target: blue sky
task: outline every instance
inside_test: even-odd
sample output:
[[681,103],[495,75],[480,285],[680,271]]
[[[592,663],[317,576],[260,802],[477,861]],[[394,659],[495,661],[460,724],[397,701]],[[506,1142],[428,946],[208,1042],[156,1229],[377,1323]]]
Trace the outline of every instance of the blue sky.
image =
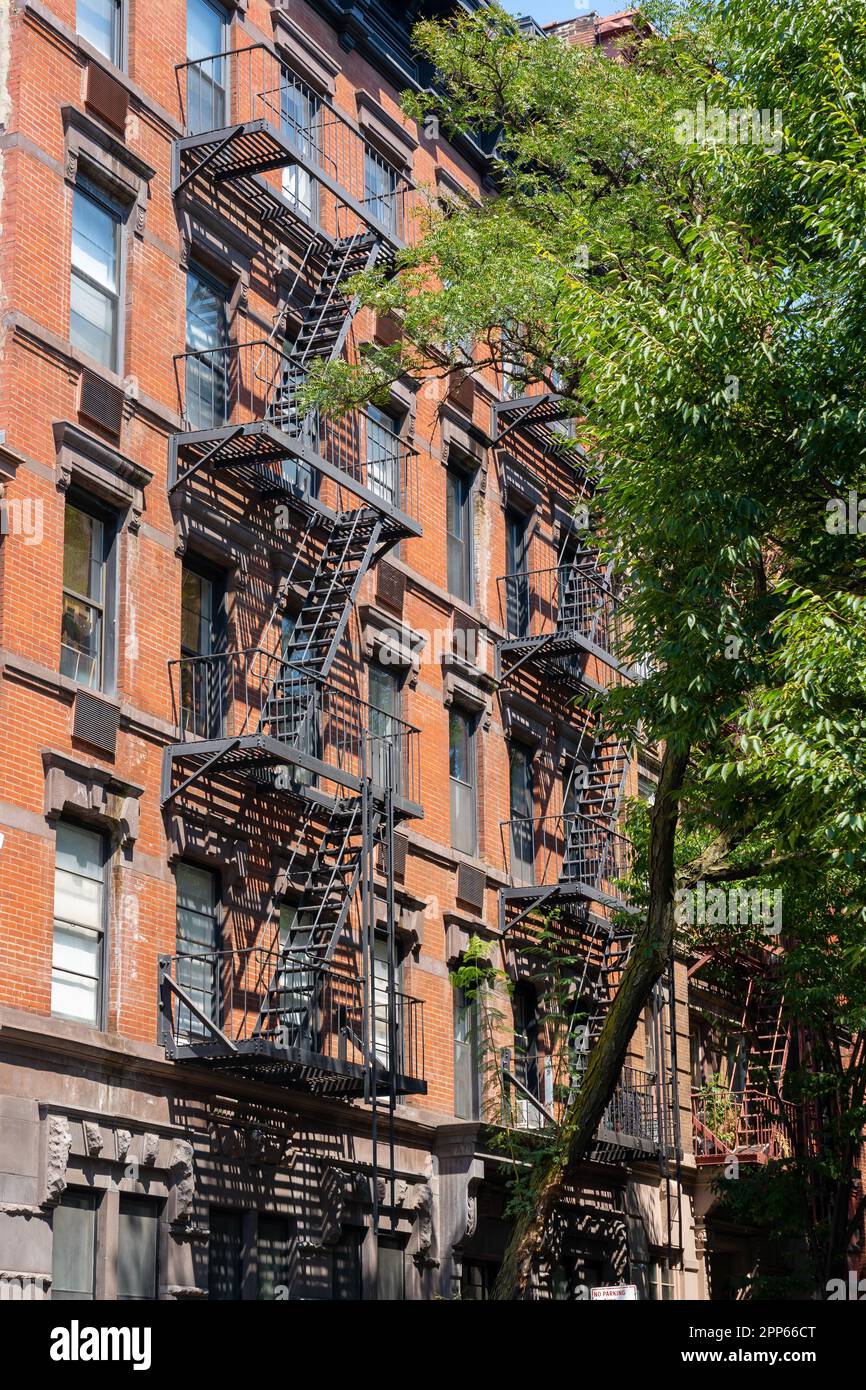
[[595,10],[599,15],[607,15],[629,7],[629,0],[584,0],[580,3],[574,4],[569,0],[523,0],[522,4],[515,0],[505,0],[504,7],[516,14],[529,14],[540,23],[570,18],[579,13],[584,13],[591,9]]

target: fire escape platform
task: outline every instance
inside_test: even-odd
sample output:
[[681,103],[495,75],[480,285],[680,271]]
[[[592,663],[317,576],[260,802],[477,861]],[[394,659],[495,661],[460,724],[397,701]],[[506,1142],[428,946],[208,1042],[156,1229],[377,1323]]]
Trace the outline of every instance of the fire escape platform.
[[200,172],[205,173],[216,182],[245,181],[251,176],[295,165],[329,191],[338,203],[347,208],[392,250],[401,249],[407,244],[394,230],[376,216],[313,158],[306,155],[292,138],[271,121],[261,118],[181,138],[176,143],[179,176],[173,192],[176,196]]
[[[362,780],[354,773],[303,752],[293,745],[263,734],[253,734],[212,740],[190,740],[169,745],[164,752],[163,806],[176,791],[171,788],[172,769],[175,764],[184,763],[184,780],[194,780],[205,774],[225,777],[232,781],[250,782],[278,790],[269,774],[276,769],[289,765],[355,793],[361,792]],[[397,794],[393,797],[395,818],[423,818],[423,806]],[[374,802],[384,802],[386,793],[382,787],[373,782],[371,792]],[[315,789],[299,782],[294,789],[286,789],[290,795],[307,794]],[[326,805],[332,800],[319,794],[310,798]]]
[[[632,679],[631,668],[621,663],[608,651],[576,630],[571,630],[528,638],[508,638],[497,643],[497,657],[501,670],[501,678],[504,682],[516,667],[531,661],[534,667],[557,679],[579,676],[584,681],[584,673],[567,671],[564,664],[569,658],[593,656],[601,663],[615,670],[627,678]],[[588,682],[601,691],[602,687],[595,682]]]
[[[286,1045],[264,1037],[255,1037],[235,1042],[232,1051],[219,1042],[182,1044],[170,1049],[170,1059],[180,1063],[196,1063],[231,1074],[328,1097],[355,1099],[364,1097],[366,1069],[362,1064],[313,1052],[301,1047]],[[427,1081],[396,1072],[395,1085],[398,1094],[426,1095]],[[389,1072],[379,1067],[377,1093],[384,1094],[390,1090]]]
[[[181,477],[201,468],[214,473],[230,476],[245,488],[252,488],[264,496],[311,507],[330,519],[336,514],[284,476],[282,465],[286,460],[295,461],[312,473],[327,478],[337,486],[348,490],[361,502],[382,516],[385,535],[399,539],[421,537],[422,525],[373,489],[270,421],[254,421],[202,430],[182,432],[173,436],[172,445],[177,460],[182,461]],[[180,479],[172,478],[172,486],[179,485]]]
[[639,910],[617,895],[609,893],[581,881],[560,880],[550,884],[538,884],[516,887],[504,887],[500,890],[503,905],[510,903],[522,905],[525,909],[534,899],[543,900],[545,910],[553,907],[558,899],[569,899],[580,898],[589,900],[611,909],[637,915]]

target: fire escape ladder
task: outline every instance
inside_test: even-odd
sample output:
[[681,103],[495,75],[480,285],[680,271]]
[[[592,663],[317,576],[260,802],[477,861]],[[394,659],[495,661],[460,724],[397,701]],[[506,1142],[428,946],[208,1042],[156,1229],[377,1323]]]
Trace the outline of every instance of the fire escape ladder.
[[596,742],[590,760],[587,783],[580,801],[580,815],[567,817],[562,876],[565,881],[581,878],[587,867],[587,858],[594,860],[594,875],[597,887],[609,875],[608,850],[593,840],[593,829],[596,825],[603,832],[615,833],[628,775],[629,758],[625,742],[601,736]]
[[286,660],[302,671],[310,671],[321,678],[328,675],[339,647],[363,578],[372,561],[382,528],[382,521],[373,510],[361,508],[338,518],[324,546],[316,569],[284,654]]
[[569,1050],[573,1071],[579,1075],[585,1071],[590,1051],[597,1043],[629,957],[633,936],[605,920],[593,918],[591,922],[591,934],[586,945],[583,968],[575,998],[582,1007],[578,1015],[579,1021],[573,1022],[569,1030]]
[[372,268],[381,253],[381,242],[370,232],[358,232],[353,235],[337,240],[327,256],[324,268],[304,317],[294,346],[293,355],[306,369],[314,359],[333,361],[340,356],[357,307],[357,298],[347,299],[341,289],[343,282],[359,272]]

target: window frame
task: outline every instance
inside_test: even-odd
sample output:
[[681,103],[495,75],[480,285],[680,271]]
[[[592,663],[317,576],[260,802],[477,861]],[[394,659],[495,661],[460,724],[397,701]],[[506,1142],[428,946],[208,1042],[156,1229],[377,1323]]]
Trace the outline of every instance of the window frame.
[[126,73],[128,66],[128,25],[129,17],[128,0],[111,0],[117,15],[117,20],[114,49],[113,54],[108,54],[81,30],[78,25],[80,0],[76,0],[75,25],[76,35],[85,42],[121,72]]
[[[477,715],[458,704],[452,704],[448,710],[449,732],[449,779],[451,828],[451,848],[472,857],[477,857],[479,838],[478,816]],[[452,721],[460,719],[464,722],[468,746],[467,754],[469,782],[454,776],[451,764],[452,738]],[[455,800],[455,785],[465,789],[471,812],[471,833],[463,839],[458,833]]]
[[[89,932],[96,931],[98,935],[96,958],[98,967],[95,1017],[93,1021],[55,1011],[52,1004],[50,1011],[51,1017],[77,1023],[103,1031],[106,1023],[109,991],[107,973],[109,957],[108,950],[109,924],[110,920],[109,905],[110,876],[106,873],[111,859],[111,851],[108,837],[102,830],[66,817],[59,817],[55,831],[55,844],[54,893],[52,909],[52,945],[51,990],[53,996],[54,976],[54,940],[58,921],[57,910],[57,837],[60,827],[65,827],[94,836],[100,847],[100,863],[101,879],[90,881],[100,882],[99,925],[95,928],[80,923],[61,921],[61,925],[78,928]],[[59,870],[65,873],[72,872],[68,870]]]
[[[228,384],[231,346],[230,317],[231,291],[229,285],[197,260],[191,259],[185,274],[184,331],[184,414],[191,430],[205,432],[222,428],[231,423],[232,403]],[[217,360],[217,354],[222,353],[222,366],[217,370],[209,368],[211,378],[219,380],[222,397],[222,418],[218,419],[216,415],[204,423],[190,414],[190,365],[195,353],[213,354],[207,361]],[[221,330],[221,341],[206,348],[195,348],[190,341],[190,285],[192,281],[197,281],[219,299],[222,311]]]
[[[116,692],[118,620],[119,616],[118,593],[118,540],[120,525],[117,513],[85,491],[74,487],[68,490],[64,503],[63,571],[66,557],[65,527],[67,508],[80,512],[101,524],[103,528],[103,555],[100,563],[103,570],[103,596],[100,604],[72,589],[66,590],[65,573],[61,572],[61,622],[60,641],[61,649],[58,671],[77,686],[105,695],[112,695]],[[99,609],[101,618],[100,649],[100,662],[96,680],[91,684],[62,672],[63,648],[63,620],[64,602],[67,591],[72,598],[85,605]]]
[[[70,266],[69,341],[72,347],[93,362],[100,371],[107,371],[116,376],[123,376],[125,357],[125,319],[124,308],[125,286],[125,230],[130,208],[113,195],[99,180],[99,169],[88,165],[77,171],[74,183],[70,227]],[[108,290],[85,271],[75,267],[74,231],[75,205],[78,198],[90,202],[111,218],[115,226],[115,285],[113,290]],[[111,360],[104,363],[73,337],[73,285],[76,279],[93,292],[113,302],[114,316]]]
[[[118,1201],[117,1216],[116,1284],[115,1293],[116,1300],[134,1302],[157,1301],[159,1297],[161,1266],[161,1225],[164,1214],[164,1202],[159,1198],[151,1197],[141,1193],[120,1192]],[[153,1295],[136,1295],[119,1292],[121,1234],[125,1206],[132,1204],[152,1210],[155,1227],[155,1242],[153,1256]]]
[[[459,985],[454,985],[452,999],[453,1021],[454,1113],[457,1118],[468,1120],[478,1120],[482,1119],[483,1099],[483,1077],[481,1061],[481,1016],[480,1001],[477,994],[472,1000],[467,1000],[465,992]],[[458,1022],[461,1017],[466,1020],[467,1038],[458,1037]],[[458,1077],[462,1078],[470,1094],[467,1106],[461,1103],[464,1085],[458,1085]],[[463,1078],[463,1068],[470,1074]]]
[[[70,1186],[63,1193],[52,1215],[52,1270],[51,1301],[97,1301],[99,1297],[99,1265],[100,1223],[102,1200],[102,1193],[93,1189],[78,1188]],[[56,1220],[58,1211],[74,1204],[92,1212],[92,1231],[91,1294],[90,1298],[82,1298],[80,1290],[65,1290],[68,1298],[57,1298],[57,1285],[54,1278],[55,1245],[57,1236]]]
[[[222,998],[220,992],[220,974],[218,958],[223,948],[223,929],[224,925],[222,893],[223,889],[222,880],[219,870],[193,860],[181,859],[175,866],[175,957],[185,954],[178,949],[181,904],[179,900],[180,890],[178,875],[185,868],[210,876],[213,895],[214,948],[201,954],[212,954],[217,957],[211,986],[213,1002],[213,1013],[210,1020],[220,1027],[222,1018]],[[190,993],[197,1004],[206,1012],[197,996],[204,991],[199,986],[180,980],[180,961],[176,960],[176,970],[179,983]],[[189,1022],[199,1028],[205,1027],[190,1013]],[[185,1005],[178,1004],[178,1030]],[[205,913],[197,913],[203,917]]]
[[[446,510],[445,523],[446,545],[446,579],[448,591],[451,595],[470,606],[474,604],[474,495],[475,475],[468,467],[450,461],[446,467]],[[455,484],[465,488],[465,495],[459,505],[459,514],[463,521],[465,533],[461,538],[450,529],[449,504],[452,489]],[[455,575],[452,570],[452,559],[457,545],[461,547],[459,587],[454,584]]]

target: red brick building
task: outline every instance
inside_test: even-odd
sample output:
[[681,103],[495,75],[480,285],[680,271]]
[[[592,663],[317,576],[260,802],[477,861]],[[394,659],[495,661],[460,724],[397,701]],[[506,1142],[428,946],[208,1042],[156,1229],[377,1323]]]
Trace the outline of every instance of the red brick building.
[[[475,143],[431,140],[400,112],[400,90],[424,80],[411,53],[407,20],[381,4],[250,0],[18,0],[0,16],[0,99],[3,103],[0,630],[0,1117],[0,1278],[26,1296],[416,1298],[486,1296],[508,1234],[501,1216],[508,1167],[490,1133],[539,1127],[561,1103],[623,968],[630,936],[612,924],[628,849],[617,828],[624,795],[652,789],[653,758],[599,740],[584,696],[635,674],[619,662],[615,595],[584,544],[574,507],[591,485],[553,396],[520,397],[492,375],[398,382],[390,403],[331,420],[297,403],[309,362],[392,340],[400,325],[357,309],[341,283],[363,265],[393,261],[427,199],[485,196],[485,158]],[[658,991],[563,1227],[561,1258],[541,1285],[564,1298],[597,1283],[635,1282],[642,1296],[697,1297],[706,1286],[695,1243],[685,962]],[[582,951],[563,1025],[548,1018],[532,933],[551,908]],[[497,972],[482,1004],[461,997],[450,977],[477,936]]]

